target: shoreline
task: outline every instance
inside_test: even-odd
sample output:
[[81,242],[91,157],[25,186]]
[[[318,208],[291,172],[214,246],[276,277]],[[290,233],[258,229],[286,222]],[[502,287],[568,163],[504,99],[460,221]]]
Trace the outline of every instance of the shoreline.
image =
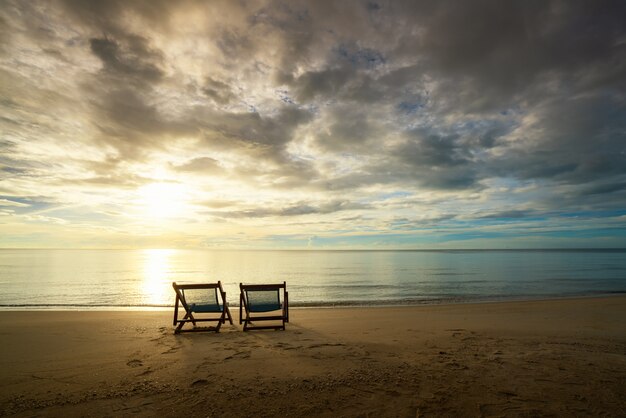
[[[549,301],[620,297],[626,296],[626,291],[615,292],[557,296],[559,295],[533,296],[501,296],[471,298],[465,299],[461,298],[429,299],[424,300],[395,302],[383,301],[375,301],[367,302],[351,301],[321,304],[312,303],[308,304],[290,303],[290,309],[332,309],[355,308],[382,308],[405,307],[432,306],[479,304],[518,302]],[[174,305],[145,306],[107,305],[63,305],[59,304],[41,305],[0,305],[0,312],[43,312],[109,312],[114,311],[127,312],[168,312],[173,310]],[[239,308],[238,304],[229,304],[229,308]]]
[[312,308],[292,309],[286,331],[242,332],[236,311],[232,311],[235,325],[225,324],[220,333],[207,332],[174,335],[169,311],[0,311],[0,333],[4,338],[0,351],[0,416],[115,416],[131,414],[142,416],[322,416],[527,416],[546,415],[569,416],[592,415],[622,416],[626,410],[626,334],[623,324],[626,313],[626,295],[605,297],[487,303],[327,309]]

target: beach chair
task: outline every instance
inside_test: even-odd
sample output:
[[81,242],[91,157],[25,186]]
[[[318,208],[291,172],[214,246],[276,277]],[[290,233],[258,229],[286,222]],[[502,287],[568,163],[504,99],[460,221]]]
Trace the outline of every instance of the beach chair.
[[[240,292],[239,323],[244,325],[243,331],[262,329],[280,329],[285,330],[285,323],[289,323],[288,304],[288,293],[286,289],[286,281],[281,284],[255,284],[245,285],[240,283]],[[252,324],[261,321],[273,321],[275,324],[267,325],[254,325]],[[281,300],[281,292],[282,294],[282,303]]]
[[[186,331],[212,331],[219,332],[221,325],[225,323],[227,318],[232,325],[233,323],[232,317],[226,299],[226,294],[223,289],[220,280],[216,283],[196,284],[177,284],[175,281],[172,285],[176,294],[173,325],[178,327],[174,330],[176,334]],[[215,326],[195,328],[198,322],[218,322]],[[185,314],[182,319],[179,319],[179,303],[184,308]],[[194,328],[186,330],[182,329],[185,324],[190,322],[193,324]],[[210,317],[203,316],[208,314]]]

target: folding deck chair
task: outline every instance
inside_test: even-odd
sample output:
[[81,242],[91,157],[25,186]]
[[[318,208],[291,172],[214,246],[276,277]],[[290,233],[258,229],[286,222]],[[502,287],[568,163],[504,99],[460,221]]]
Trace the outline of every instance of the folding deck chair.
[[[285,330],[285,323],[289,323],[288,306],[288,293],[286,289],[286,281],[281,284],[259,284],[245,285],[240,283],[240,290],[239,323],[244,325],[243,331],[258,329],[280,329]],[[280,322],[280,324],[267,325],[261,326],[251,324],[258,321],[269,321]],[[283,300],[281,304],[281,293],[283,294]],[[242,311],[246,311],[244,316]]]
[[[212,331],[219,332],[221,325],[225,323],[227,317],[231,325],[233,322],[232,317],[226,299],[226,294],[223,289],[220,280],[216,283],[194,284],[178,284],[173,282],[173,287],[176,294],[173,326],[178,325],[174,332],[177,334],[181,332],[190,331]],[[195,328],[198,322],[217,322],[217,326]],[[185,314],[182,319],[178,319],[179,302],[185,310]],[[190,321],[195,327],[188,330],[182,330],[183,326]],[[199,314],[213,314],[211,318],[193,316]],[[215,316],[219,313],[219,317]]]

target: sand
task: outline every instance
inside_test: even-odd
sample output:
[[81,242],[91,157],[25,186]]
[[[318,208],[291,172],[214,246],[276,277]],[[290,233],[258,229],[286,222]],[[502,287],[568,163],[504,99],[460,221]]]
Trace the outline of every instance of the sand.
[[292,309],[287,331],[260,331],[244,333],[239,326],[225,325],[220,333],[191,333],[174,335],[170,312],[0,312],[0,416],[183,416],[189,417],[338,416],[370,417],[467,416],[626,416],[626,297],[617,297],[562,300],[400,307],[316,309]]

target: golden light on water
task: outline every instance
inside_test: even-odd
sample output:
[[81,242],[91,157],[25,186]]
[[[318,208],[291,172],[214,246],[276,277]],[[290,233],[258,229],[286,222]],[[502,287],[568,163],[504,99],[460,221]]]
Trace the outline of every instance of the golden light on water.
[[142,256],[144,265],[143,272],[144,278],[141,291],[145,305],[160,305],[167,304],[172,298],[173,292],[171,287],[170,266],[171,256],[177,250],[165,249],[147,249],[142,251]]

